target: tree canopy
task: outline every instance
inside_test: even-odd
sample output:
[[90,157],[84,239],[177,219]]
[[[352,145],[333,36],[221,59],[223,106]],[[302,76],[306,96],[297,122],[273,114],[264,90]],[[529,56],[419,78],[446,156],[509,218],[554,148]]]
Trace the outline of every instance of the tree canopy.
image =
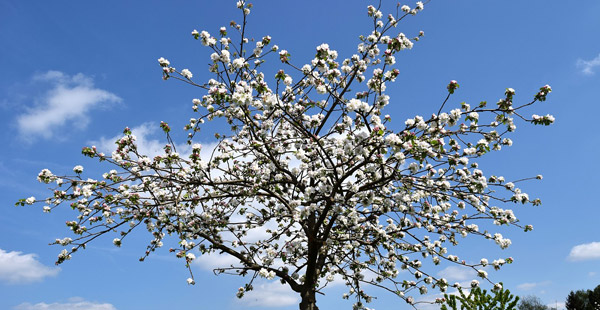
[[[385,93],[400,73],[395,67],[397,55],[417,43],[424,33],[404,34],[396,29],[402,21],[424,10],[424,4],[398,6],[396,12],[385,16],[379,7],[368,6],[366,14],[373,22],[373,29],[360,37],[356,52],[343,58],[327,44],[317,45],[314,58],[302,66],[293,62],[293,53],[275,46],[268,35],[254,40],[245,30],[252,5],[242,0],[237,2],[242,19],[218,30],[216,37],[205,31],[194,30],[191,36],[212,51],[209,70],[215,77],[204,83],[196,81],[190,69],[177,70],[166,58],[158,59],[165,80],[176,79],[206,91],[202,97],[192,101],[194,114],[187,125],[189,150],[177,150],[167,123],[160,123],[169,143],[164,146],[164,153],[153,157],[139,152],[132,131],[127,127],[114,152],[108,156],[92,146],[83,148],[83,155],[103,161],[110,169],[98,179],[84,177],[84,167],[76,166],[70,175],[57,175],[44,168],[37,177],[40,182],[55,184],[50,197],[39,200],[34,197],[20,200],[17,205],[41,203],[45,212],[67,203],[79,215],[66,223],[75,236],[55,241],[66,248],[59,254],[57,263],[62,263],[99,236],[116,233],[113,244],[121,247],[132,230],[145,229],[154,236],[141,260],[163,246],[168,234],[178,239],[168,250],[183,260],[190,272],[188,283],[195,284],[191,264],[199,254],[220,253],[234,257],[237,263],[216,268],[215,272],[245,276],[245,283],[236,294],[241,298],[257,278],[278,279],[301,296],[300,309],[317,309],[316,293],[338,278],[349,288],[343,298],[355,298],[355,308],[362,309],[373,297],[365,287],[375,287],[392,293],[413,306],[419,303],[415,298],[433,288],[442,292],[455,285],[426,268],[431,264],[456,264],[475,271],[479,278],[501,289],[500,285],[489,280],[485,267],[498,268],[512,262],[512,258],[461,258],[448,247],[459,243],[460,238],[470,235],[493,241],[501,248],[507,248],[512,241],[497,232],[480,229],[478,223],[512,226],[529,232],[533,226],[521,224],[507,204],[542,204],[517,187],[517,182],[543,178],[539,176],[511,181],[502,176],[486,175],[475,160],[509,145],[517,122],[541,125],[552,125],[554,117],[524,114],[534,103],[543,102],[552,89],[543,85],[529,100],[517,101],[515,90],[507,87],[498,103],[461,103],[450,109],[452,95],[459,89],[458,81],[449,81],[438,110],[426,117],[416,116],[405,121],[402,130],[391,130],[392,116],[382,113],[392,99]],[[210,121],[227,123],[229,131],[215,134],[215,148],[207,149],[200,130]],[[272,78],[260,69],[271,56],[284,66]],[[257,241],[255,231],[264,232]]]
[[595,310],[600,309],[600,284],[592,290],[579,290],[570,292],[566,299],[565,306],[567,310]]
[[534,296],[530,295],[531,296],[526,296],[520,299],[520,301],[518,305],[518,310],[547,310],[548,308],[541,300],[539,297]]

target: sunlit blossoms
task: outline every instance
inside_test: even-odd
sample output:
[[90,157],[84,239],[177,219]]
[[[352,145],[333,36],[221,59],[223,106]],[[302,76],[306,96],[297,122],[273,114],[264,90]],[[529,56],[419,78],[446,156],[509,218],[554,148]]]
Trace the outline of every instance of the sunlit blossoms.
[[[514,204],[540,205],[541,201],[524,193],[519,182],[537,177],[507,181],[504,176],[486,175],[477,158],[511,145],[517,122],[548,126],[554,122],[552,115],[526,117],[524,110],[545,99],[552,89],[547,85],[540,88],[529,102],[517,103],[516,90],[507,87],[496,104],[454,104],[451,97],[460,88],[457,80],[448,83],[438,111],[392,123],[393,117],[382,112],[395,98],[386,93],[401,72],[393,66],[398,63],[404,50],[412,48],[424,33],[409,35],[396,31],[400,21],[423,10],[423,2],[401,6],[396,14],[384,15],[377,6],[368,6],[366,14],[373,22],[373,29],[361,36],[355,53],[345,54],[324,43],[314,49],[314,58],[299,64],[291,52],[272,44],[270,36],[250,40],[245,29],[252,6],[244,1],[236,2],[244,19],[212,32],[192,30],[192,37],[211,51],[208,72],[215,76],[202,85],[193,81],[190,69],[176,70],[167,59],[158,58],[164,79],[175,78],[204,90],[203,96],[192,100],[193,114],[187,124],[189,151],[178,150],[170,135],[171,128],[164,121],[160,126],[168,141],[160,155],[141,154],[129,127],[110,156],[98,152],[95,147],[85,147],[81,152],[110,166],[99,179],[83,178],[83,166],[74,167],[75,175],[56,176],[46,168],[39,173],[38,181],[56,186],[44,201],[46,212],[64,203],[77,213],[76,219],[65,223],[75,236],[55,243],[70,247],[59,254],[57,263],[61,263],[98,236],[115,232],[114,246],[123,246],[132,230],[147,230],[152,237],[141,260],[164,245],[190,269],[189,285],[195,282],[190,264],[199,257],[213,252],[232,256],[237,263],[221,266],[214,272],[248,276],[235,295],[242,298],[256,278],[277,279],[301,296],[300,309],[317,309],[316,293],[338,278],[349,288],[342,298],[355,299],[355,309],[364,309],[378,287],[415,306],[422,302],[417,296],[458,286],[437,275],[440,268],[456,265],[474,272],[483,281],[494,284],[483,267],[498,269],[514,260],[510,258],[461,257],[452,247],[468,236],[478,236],[503,249],[511,246],[511,240],[494,231],[494,226],[510,226],[529,231],[534,227],[521,224],[510,206]],[[230,129],[214,134],[214,141],[201,131],[212,120]],[[260,68],[268,59],[284,67],[266,75]],[[18,205],[33,204],[39,201],[32,197],[18,201]],[[166,235],[176,236],[179,242],[167,242]],[[474,280],[466,286],[479,287],[479,281]]]
[[189,79],[190,79],[194,76],[193,75],[190,70],[186,69],[184,69],[181,71],[181,75],[186,78]]
[[29,205],[31,205],[36,202],[36,200],[34,196],[32,196],[30,197],[26,199],[25,198],[25,203]]
[[166,59],[162,57],[158,59],[158,61],[160,65],[160,66],[164,67],[168,67],[170,64],[170,62]]
[[[83,166],[79,165],[78,165],[74,167],[73,170],[75,173],[80,174],[82,173],[84,169]],[[40,175],[44,172],[43,170],[41,174],[40,172]],[[45,170],[47,170],[46,168]]]

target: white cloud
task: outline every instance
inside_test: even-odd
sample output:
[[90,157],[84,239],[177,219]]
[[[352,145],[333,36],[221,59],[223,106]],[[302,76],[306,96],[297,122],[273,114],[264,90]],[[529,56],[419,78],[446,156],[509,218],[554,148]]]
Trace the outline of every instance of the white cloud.
[[[164,154],[164,147],[167,143],[164,135],[157,124],[149,122],[135,127],[131,128],[132,133],[136,138],[136,142],[138,151],[141,155],[145,155],[151,158],[157,155]],[[88,142],[90,144],[96,146],[98,150],[109,155],[117,148],[115,142],[123,137],[123,134],[118,134],[109,138],[101,137],[100,140]],[[211,155],[217,144],[216,142],[210,142],[203,145],[200,155],[206,161]],[[187,157],[191,152],[191,146],[184,143],[180,144],[176,144],[175,148],[182,158]],[[161,140],[154,137],[159,137],[164,138]]]
[[537,283],[524,283],[517,285],[517,288],[521,290],[530,290],[536,287],[537,285]]
[[282,285],[278,280],[273,282],[265,283],[259,285],[255,285],[254,290],[246,293],[243,298],[238,300],[247,306],[254,307],[281,307],[294,305],[300,302],[299,298],[296,293],[291,290],[288,285]]
[[600,53],[599,55],[591,60],[587,60],[579,59],[577,61],[577,67],[580,68],[582,73],[584,74],[591,75],[595,73],[594,70],[596,67],[600,67]]
[[540,286],[543,286],[548,285],[552,282],[548,281],[543,281],[545,282],[536,282],[524,283],[517,285],[517,288],[521,290],[530,290]]
[[24,254],[20,252],[13,251],[9,252],[0,249],[0,280],[9,284],[23,284],[41,281],[43,278],[51,276],[56,276],[60,270],[60,268],[54,267],[49,267],[44,265],[37,260],[37,255],[33,254]]
[[65,130],[64,127],[73,128],[85,128],[89,122],[89,111],[109,102],[121,102],[121,98],[105,90],[95,88],[92,79],[80,73],[73,76],[69,76],[59,71],[49,71],[33,77],[34,87],[39,87],[43,83],[50,83],[53,87],[46,92],[44,96],[38,100],[21,115],[17,116],[17,123],[20,134],[27,139],[31,140],[40,136],[47,139],[52,137],[59,130]]
[[101,303],[86,301],[81,298],[74,297],[70,299],[65,303],[55,303],[47,304],[49,303],[42,302],[35,304],[27,303],[23,303],[13,308],[15,310],[117,310],[112,304],[106,303]]
[[197,257],[194,263],[198,265],[202,268],[211,271],[218,268],[226,268],[232,265],[237,266],[241,266],[240,260],[231,255],[227,254],[221,254],[213,252],[208,254],[203,254]]
[[[163,149],[166,143],[163,143],[156,139],[152,139],[152,136],[158,132],[158,127],[151,123],[145,123],[139,126],[131,128],[132,133],[136,138],[136,142],[139,153],[152,157],[164,153]],[[118,134],[109,138],[102,137],[99,141],[94,141],[89,143],[96,145],[99,150],[108,154],[111,154],[116,148],[115,142],[123,137],[123,134]]]
[[438,272],[438,276],[445,278],[449,281],[462,281],[475,279],[477,275],[475,270],[467,267],[455,266],[449,266],[444,269]]
[[578,261],[589,260],[600,259],[600,242],[592,242],[590,243],[577,245],[572,248],[570,253],[568,259],[572,261]]
[[559,310],[567,309],[564,302],[553,302],[555,303],[550,303],[546,305],[549,309],[553,309],[555,308]]

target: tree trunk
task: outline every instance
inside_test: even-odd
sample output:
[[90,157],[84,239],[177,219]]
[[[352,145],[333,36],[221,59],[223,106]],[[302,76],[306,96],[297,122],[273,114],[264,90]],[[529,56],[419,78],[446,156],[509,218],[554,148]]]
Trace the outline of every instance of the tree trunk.
[[[307,247],[308,247],[307,256],[307,262],[304,281],[300,294],[302,299],[299,305],[299,310],[318,310],[316,303],[316,285],[318,278],[319,271],[321,266],[318,266],[319,251],[322,245],[322,243],[316,241],[316,233],[318,229],[307,231],[308,242]],[[316,216],[313,212],[309,217],[308,222],[308,227],[314,227],[316,220]]]
[[299,305],[299,309],[302,310],[318,310],[316,303],[315,290],[310,288],[305,288],[301,293],[301,297],[302,299],[300,304]]

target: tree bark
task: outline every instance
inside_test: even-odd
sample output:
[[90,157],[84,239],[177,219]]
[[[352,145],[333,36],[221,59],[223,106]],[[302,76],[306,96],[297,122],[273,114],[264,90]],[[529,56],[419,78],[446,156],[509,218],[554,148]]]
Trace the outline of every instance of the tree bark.
[[318,308],[316,305],[316,299],[315,292],[314,288],[304,288],[302,292],[301,293],[301,297],[302,299],[300,304],[299,305],[299,309],[302,310],[318,310]]

